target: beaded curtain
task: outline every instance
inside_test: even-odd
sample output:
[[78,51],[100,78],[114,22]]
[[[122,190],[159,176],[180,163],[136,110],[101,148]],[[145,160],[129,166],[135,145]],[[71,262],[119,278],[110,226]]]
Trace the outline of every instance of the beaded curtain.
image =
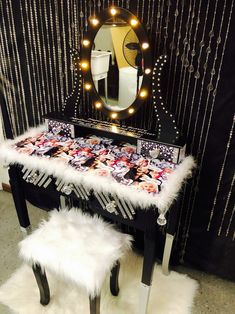
[[[234,137],[234,118],[233,114],[234,90],[234,76],[230,79],[224,79],[224,75],[230,76],[232,64],[234,67],[234,47],[232,35],[235,31],[234,8],[234,0],[180,0],[118,0],[114,1],[104,0],[58,0],[54,1],[40,0],[1,0],[0,5],[0,54],[0,82],[9,113],[12,130],[15,135],[22,133],[30,126],[34,126],[42,122],[43,115],[48,112],[62,110],[65,98],[71,91],[74,80],[74,70],[72,65],[71,48],[80,51],[80,43],[87,28],[89,16],[94,15],[112,4],[128,9],[136,15],[145,26],[152,46],[153,61],[163,54],[167,54],[168,60],[162,85],[164,91],[166,106],[174,113],[179,127],[187,139],[187,152],[197,157],[198,169],[194,177],[182,192],[180,215],[180,222],[176,236],[178,249],[182,262],[184,258],[190,261],[203,265],[203,257],[199,262],[196,252],[202,251],[207,255],[207,245],[212,248],[215,242],[215,249],[219,251],[221,240],[224,247],[231,248],[235,238],[234,217],[234,181],[232,157]],[[151,100],[132,118],[124,123],[143,128],[151,128],[155,122]],[[96,113],[90,103],[89,96],[82,93],[77,112],[79,117],[105,119],[102,115]],[[230,265],[221,261],[220,265],[230,269]],[[212,267],[207,270],[221,273]],[[235,273],[229,275],[223,274],[235,278]],[[235,258],[235,252],[229,254]],[[226,63],[227,58],[231,61]]]

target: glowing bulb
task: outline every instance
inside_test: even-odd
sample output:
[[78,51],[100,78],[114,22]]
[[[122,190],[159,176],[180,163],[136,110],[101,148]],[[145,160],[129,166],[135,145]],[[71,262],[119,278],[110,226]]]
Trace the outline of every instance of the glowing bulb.
[[83,41],[83,45],[85,46],[89,46],[90,42],[90,41],[86,39],[84,40]]
[[86,69],[88,68],[88,62],[84,61],[82,62],[81,63],[81,68],[85,70]]
[[112,113],[111,116],[112,120],[113,119],[117,118],[118,114],[116,113]]
[[136,26],[138,23],[139,22],[135,19],[131,19],[130,23],[132,26]]
[[147,74],[151,73],[151,69],[150,68],[146,68],[148,69],[145,69],[145,74]]
[[98,109],[102,107],[102,104],[100,102],[96,102],[95,105],[96,108]]
[[90,22],[94,25],[92,26],[97,26],[99,24],[99,20],[95,18],[94,18],[90,20],[92,21]]
[[133,114],[135,110],[132,108],[131,108],[127,111],[131,114]]
[[115,8],[111,8],[110,13],[112,14],[110,15],[114,15],[113,16],[117,14],[117,10]]
[[145,43],[142,44],[142,48],[145,49],[149,48],[149,44],[145,42]]
[[141,98],[143,98],[147,96],[147,91],[146,90],[142,90],[139,95],[140,95]]
[[89,90],[93,87],[92,86],[90,83],[86,83],[85,85],[85,89],[88,90]]

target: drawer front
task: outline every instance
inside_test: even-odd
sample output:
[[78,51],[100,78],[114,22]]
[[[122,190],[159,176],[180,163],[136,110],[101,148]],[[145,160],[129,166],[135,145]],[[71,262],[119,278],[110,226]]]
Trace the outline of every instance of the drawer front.
[[102,215],[114,221],[144,230],[145,226],[155,225],[157,220],[156,216],[157,214],[154,209],[144,210],[135,207],[129,202],[118,197],[117,195],[103,192],[89,191],[84,186],[76,184],[66,183],[61,179],[55,178],[44,173],[40,173],[39,171],[31,170],[21,167],[21,180],[26,199],[36,206],[43,209],[48,210],[60,207],[60,196],[63,195],[67,199],[67,203],[73,206],[79,207],[84,210],[88,210]]

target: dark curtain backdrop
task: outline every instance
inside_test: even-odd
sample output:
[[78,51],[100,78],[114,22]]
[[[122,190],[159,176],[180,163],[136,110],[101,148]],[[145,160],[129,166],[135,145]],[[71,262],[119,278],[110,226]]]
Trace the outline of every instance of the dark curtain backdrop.
[[[235,265],[234,172],[234,123],[235,81],[235,25],[234,0],[134,0],[127,1],[89,0],[57,0],[53,1],[41,0],[0,0],[0,82],[2,93],[2,105],[5,99],[11,125],[14,135],[20,134],[30,126],[34,126],[42,122],[42,116],[49,111],[62,110],[65,97],[71,92],[74,80],[74,74],[70,50],[75,48],[80,52],[80,43],[87,28],[88,17],[113,4],[129,9],[137,16],[146,27],[152,47],[154,61],[162,54],[168,54],[168,60],[162,85],[167,106],[175,116],[180,130],[185,134],[187,141],[187,153],[193,154],[197,160],[198,168],[193,178],[182,191],[179,225],[176,238],[176,251],[181,262],[188,262],[206,271],[235,280]],[[155,122],[151,100],[132,118],[125,121],[126,124],[149,129]],[[92,109],[88,96],[82,94],[76,116],[106,119]]]

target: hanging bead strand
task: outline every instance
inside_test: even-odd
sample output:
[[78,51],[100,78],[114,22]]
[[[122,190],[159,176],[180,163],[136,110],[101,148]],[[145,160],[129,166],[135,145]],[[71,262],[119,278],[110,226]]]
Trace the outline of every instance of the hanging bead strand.
[[29,128],[28,114],[26,106],[25,93],[23,84],[22,71],[21,64],[20,60],[18,47],[16,35],[16,24],[15,26],[13,11],[12,7],[12,3],[13,2],[9,1],[9,7],[12,27],[12,31],[14,43],[16,59],[15,62],[16,71],[17,83],[18,87],[17,89],[20,93],[20,104],[22,108],[23,121],[24,121],[23,127],[23,131],[24,131]]

